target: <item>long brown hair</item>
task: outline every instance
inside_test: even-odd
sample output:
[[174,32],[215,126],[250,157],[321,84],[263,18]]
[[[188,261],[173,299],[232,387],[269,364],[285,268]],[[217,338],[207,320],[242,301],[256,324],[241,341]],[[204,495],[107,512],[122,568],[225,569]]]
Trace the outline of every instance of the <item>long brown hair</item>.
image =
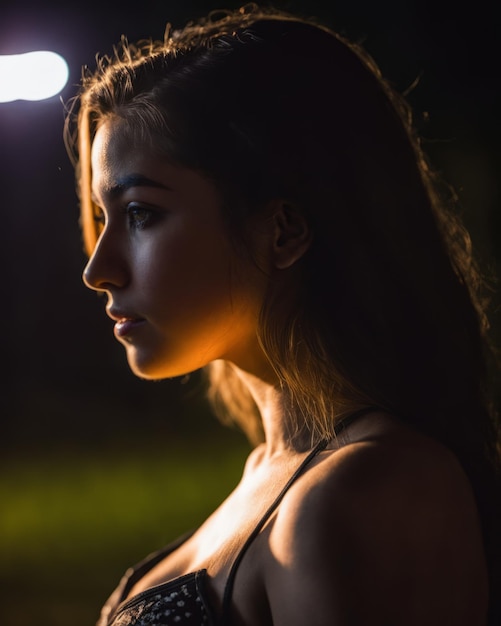
[[[251,5],[231,13],[212,15],[177,32],[168,27],[164,42],[145,41],[131,46],[124,38],[111,57],[101,57],[96,71],[83,76],[82,88],[67,118],[66,141],[76,166],[85,246],[90,254],[98,235],[90,193],[90,147],[99,124],[111,114],[125,119],[132,134],[140,137],[179,164],[199,170],[216,182],[223,195],[228,226],[238,245],[245,248],[245,218],[274,198],[282,198],[302,212],[313,231],[312,245],[300,263],[300,279],[286,293],[272,275],[268,296],[261,315],[259,339],[280,380],[287,412],[298,429],[306,428],[314,440],[331,436],[338,417],[355,406],[376,405],[444,443],[457,455],[473,485],[483,520],[492,578],[499,582],[496,564],[501,558],[497,526],[499,513],[499,427],[489,393],[489,366],[496,367],[488,337],[486,286],[474,258],[469,236],[456,212],[454,194],[431,170],[413,126],[410,108],[382,76],[377,66],[362,48],[312,20]],[[254,441],[260,438],[260,418],[254,403],[227,362],[209,365],[209,395],[217,410],[237,421]]]

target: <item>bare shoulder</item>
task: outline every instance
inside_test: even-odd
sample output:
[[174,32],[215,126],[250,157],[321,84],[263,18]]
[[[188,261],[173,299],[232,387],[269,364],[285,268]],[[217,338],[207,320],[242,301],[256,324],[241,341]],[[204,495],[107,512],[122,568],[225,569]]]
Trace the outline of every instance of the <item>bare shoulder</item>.
[[[290,491],[283,503],[269,532],[271,553],[269,585],[270,602],[281,617],[276,623],[293,625],[306,619],[318,625],[329,624],[382,624],[431,625],[449,623],[472,626],[483,624],[485,620],[487,584],[480,526],[474,497],[468,480],[454,456],[444,446],[399,425],[357,438],[336,450],[326,450]],[[279,600],[285,592],[299,598],[294,609]]]

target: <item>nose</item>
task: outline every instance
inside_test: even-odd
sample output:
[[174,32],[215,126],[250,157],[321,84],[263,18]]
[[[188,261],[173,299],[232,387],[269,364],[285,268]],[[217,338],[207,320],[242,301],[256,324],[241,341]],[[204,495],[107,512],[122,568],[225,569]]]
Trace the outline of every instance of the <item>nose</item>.
[[96,291],[108,291],[114,288],[120,288],[126,285],[128,281],[128,272],[124,255],[117,237],[105,227],[84,269],[82,278],[85,285],[89,288]]

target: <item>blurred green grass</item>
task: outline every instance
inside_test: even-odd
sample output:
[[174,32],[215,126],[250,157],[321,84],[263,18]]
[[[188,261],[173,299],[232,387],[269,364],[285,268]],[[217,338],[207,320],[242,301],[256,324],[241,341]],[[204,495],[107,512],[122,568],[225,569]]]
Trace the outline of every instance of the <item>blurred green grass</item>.
[[5,626],[92,626],[96,622],[100,608],[127,567],[201,522],[231,490],[238,482],[249,447],[242,437],[230,434],[218,439],[190,442],[130,442],[105,450],[76,450],[60,448],[34,454],[10,455],[2,460],[0,482],[1,513],[0,518],[0,625]]

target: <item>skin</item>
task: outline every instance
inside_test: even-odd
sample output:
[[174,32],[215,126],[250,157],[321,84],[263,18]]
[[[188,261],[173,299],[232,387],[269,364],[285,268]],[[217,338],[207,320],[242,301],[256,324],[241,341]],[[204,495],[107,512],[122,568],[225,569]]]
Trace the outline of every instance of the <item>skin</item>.
[[[154,155],[149,148],[131,143],[121,121],[111,119],[99,129],[92,147],[93,193],[105,217],[105,227],[83,275],[87,286],[108,295],[107,311],[118,320],[117,338],[124,344],[131,369],[139,376],[152,379],[183,375],[219,358],[230,361],[255,398],[263,418],[266,442],[251,453],[239,485],[188,541],[153,568],[132,588],[130,596],[186,573],[207,568],[209,601],[218,613],[230,565],[246,537],[306,454],[302,441],[290,440],[278,384],[257,339],[257,319],[271,274],[292,280],[297,263],[311,242],[311,234],[297,213],[281,201],[274,202],[249,225],[253,257],[260,260],[259,266],[236,249],[229,238],[220,211],[221,200],[213,184],[197,172],[180,168]],[[386,414],[373,411],[354,422],[316,458],[295,483],[250,548],[239,569],[234,590],[234,625],[244,626],[363,626],[479,626],[486,623],[487,579],[478,515],[469,483],[452,453]],[[133,175],[146,177],[155,182],[112,190]],[[119,322],[124,317],[139,321]]]
[[[213,184],[196,172],[175,166],[132,144],[119,121],[104,123],[97,134],[92,148],[93,195],[104,216],[104,230],[84,272],[84,283],[92,289],[105,292],[108,297],[107,313],[117,321],[129,318],[136,320],[129,333],[122,334],[119,323],[115,334],[125,347],[130,368],[139,376],[150,379],[179,376],[195,370],[216,359],[229,359],[260,372],[267,363],[255,339],[257,320],[268,278],[255,264],[239,255],[227,236],[220,209],[221,199]],[[147,177],[152,183],[119,186],[137,176]]]

